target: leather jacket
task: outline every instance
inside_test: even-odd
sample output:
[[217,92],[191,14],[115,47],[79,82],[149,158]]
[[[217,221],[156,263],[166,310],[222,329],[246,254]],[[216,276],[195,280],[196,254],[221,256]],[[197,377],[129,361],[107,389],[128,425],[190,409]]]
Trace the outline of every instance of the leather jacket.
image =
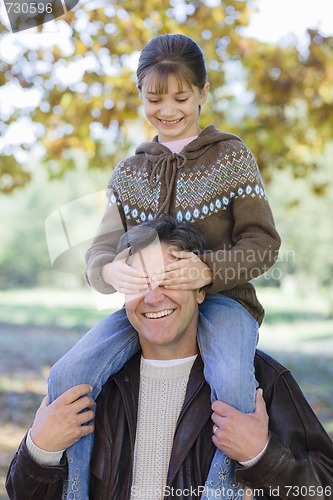
[[[248,468],[237,465],[236,480],[253,488],[257,499],[280,499],[301,498],[305,500],[324,500],[333,498],[333,443],[314,414],[290,372],[276,361],[261,351],[257,351],[255,362],[257,380],[264,393],[269,419],[270,440],[265,452],[256,464]],[[138,404],[140,355],[135,355],[119,373],[109,379],[97,400],[95,441],[91,465],[90,500],[130,500],[132,468]],[[170,461],[165,498],[190,499],[200,498],[215,450],[211,440],[212,428],[209,387],[204,380],[202,360],[198,355],[191,372],[184,403],[177,425]],[[29,457],[24,438],[11,464],[7,475],[6,486],[10,500],[61,500],[62,482],[66,477],[67,466],[65,453],[59,466],[46,467],[37,464]]]

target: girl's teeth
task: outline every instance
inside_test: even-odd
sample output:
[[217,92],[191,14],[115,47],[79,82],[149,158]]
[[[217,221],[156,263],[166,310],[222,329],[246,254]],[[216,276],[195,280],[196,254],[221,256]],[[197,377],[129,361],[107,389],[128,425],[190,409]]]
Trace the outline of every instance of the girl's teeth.
[[175,124],[181,121],[180,120],[179,118],[178,120],[170,121],[160,120],[163,122],[161,123],[168,124]]

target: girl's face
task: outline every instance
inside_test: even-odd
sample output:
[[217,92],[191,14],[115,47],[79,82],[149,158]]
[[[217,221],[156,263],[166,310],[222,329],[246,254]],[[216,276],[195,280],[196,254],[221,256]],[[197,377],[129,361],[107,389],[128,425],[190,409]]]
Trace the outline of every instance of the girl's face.
[[184,82],[181,88],[177,79],[174,75],[170,75],[168,79],[167,92],[162,94],[158,93],[154,87],[154,78],[150,79],[144,80],[140,93],[140,97],[143,103],[146,116],[150,123],[157,129],[159,142],[167,142],[192,137],[198,135],[201,131],[198,124],[199,114],[199,106],[203,105],[206,101],[209,87],[208,81],[202,90],[195,86],[191,86]]

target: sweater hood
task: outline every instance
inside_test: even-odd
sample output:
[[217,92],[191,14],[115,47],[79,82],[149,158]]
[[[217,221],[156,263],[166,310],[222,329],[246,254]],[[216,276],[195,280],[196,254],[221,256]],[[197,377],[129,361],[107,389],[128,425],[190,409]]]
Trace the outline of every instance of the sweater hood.
[[153,187],[160,183],[166,187],[166,195],[160,206],[156,216],[169,213],[171,198],[177,176],[177,170],[183,168],[187,165],[188,160],[194,160],[204,155],[209,148],[214,144],[223,141],[232,140],[243,141],[235,135],[228,133],[219,131],[214,125],[210,125],[201,132],[197,138],[186,145],[180,153],[173,153],[164,145],[158,142],[158,138],[156,135],[152,142],[144,142],[135,151],[135,155],[144,154],[145,156],[144,165],[149,172],[149,184]]
[[200,133],[198,137],[185,146],[183,150],[178,155],[173,153],[164,145],[158,142],[158,136],[155,136],[151,142],[145,142],[138,146],[135,152],[136,154],[140,154],[144,153],[149,160],[153,163],[157,162],[161,157],[168,156],[176,157],[177,156],[185,157],[190,160],[198,158],[215,143],[228,140],[233,140],[242,141],[239,137],[233,134],[219,131],[214,125],[209,125]]

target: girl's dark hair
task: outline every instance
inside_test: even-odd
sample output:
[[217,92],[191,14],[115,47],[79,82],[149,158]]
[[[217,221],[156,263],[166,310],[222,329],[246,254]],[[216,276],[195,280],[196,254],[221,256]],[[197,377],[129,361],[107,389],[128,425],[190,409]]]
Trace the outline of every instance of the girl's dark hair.
[[164,215],[150,221],[145,222],[133,227],[123,234],[119,242],[117,252],[119,253],[130,246],[132,255],[138,251],[143,249],[153,243],[166,243],[167,245],[174,246],[179,250],[192,252],[198,255],[202,254],[206,248],[206,242],[200,231],[192,224],[188,223],[180,223],[173,217]]
[[208,76],[203,54],[198,44],[189,37],[181,34],[167,34],[158,36],[149,41],[142,51],[139,60],[137,71],[138,89],[141,90],[144,78],[148,75],[153,78],[149,85],[154,85],[154,91],[160,94],[167,93],[168,77],[171,74],[177,78],[180,91],[185,82],[191,86],[195,86],[202,89],[208,80]]

